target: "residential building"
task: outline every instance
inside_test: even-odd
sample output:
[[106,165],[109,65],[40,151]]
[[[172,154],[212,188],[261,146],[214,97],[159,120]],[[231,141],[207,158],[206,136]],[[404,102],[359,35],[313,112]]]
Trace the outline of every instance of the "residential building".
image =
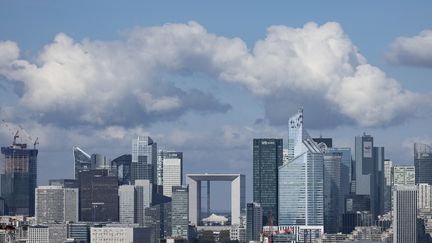
[[130,242],[139,243],[146,243],[150,242],[150,228],[136,227],[135,226],[119,225],[118,226],[110,225],[111,226],[95,227],[91,227],[90,231],[91,239],[91,243],[132,243]]

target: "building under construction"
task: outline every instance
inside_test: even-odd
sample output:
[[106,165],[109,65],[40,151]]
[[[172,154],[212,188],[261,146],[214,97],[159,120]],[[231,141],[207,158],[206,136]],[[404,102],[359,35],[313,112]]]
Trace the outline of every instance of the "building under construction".
[[7,215],[21,215],[32,216],[34,215],[35,189],[37,185],[37,157],[38,151],[36,147],[37,142],[35,142],[35,147],[32,149],[28,149],[26,143],[17,143],[16,140],[18,137],[18,131],[15,135],[12,145],[7,147],[1,147],[1,153],[3,158],[0,177],[1,179],[0,186],[1,184],[1,197],[4,202],[4,207],[3,212]]

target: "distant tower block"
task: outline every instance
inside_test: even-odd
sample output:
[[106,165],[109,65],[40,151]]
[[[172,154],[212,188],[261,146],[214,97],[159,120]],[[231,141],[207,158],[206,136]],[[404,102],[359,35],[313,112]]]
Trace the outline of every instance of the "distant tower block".
[[[241,212],[244,212],[245,208],[245,176],[241,174],[188,174],[186,181],[189,186],[189,219],[192,225],[198,225],[201,219],[201,181],[207,181],[208,185],[212,181],[231,181],[231,225],[240,224]],[[207,205],[209,208],[209,204]]]

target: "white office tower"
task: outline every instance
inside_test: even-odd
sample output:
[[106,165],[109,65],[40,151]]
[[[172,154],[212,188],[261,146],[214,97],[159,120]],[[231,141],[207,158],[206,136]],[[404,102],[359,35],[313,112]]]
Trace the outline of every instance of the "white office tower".
[[417,229],[416,225],[417,213],[417,189],[416,185],[396,185],[393,189],[393,243],[417,243]]
[[429,184],[425,183],[419,183],[421,184],[417,184],[418,196],[417,201],[418,199],[418,201],[417,205],[418,209],[430,209],[431,207],[431,187]]
[[148,180],[153,184],[156,184],[157,178],[157,145],[150,137],[146,136],[138,136],[137,138],[132,140],[132,156],[131,173],[132,181],[143,179]]
[[145,225],[144,224],[145,218],[145,208],[146,208],[150,207],[152,200],[152,185],[149,180],[136,180],[135,182],[136,198],[136,222],[141,226]]
[[[182,176],[183,172],[183,156],[182,152],[166,151],[158,151],[158,164],[160,160],[162,168],[162,175],[160,179],[158,176],[158,181],[161,180],[161,184],[163,185],[163,195],[170,197],[172,196],[172,190],[173,186],[181,186],[183,180]],[[158,166],[159,168],[159,163]]]
[[120,223],[127,224],[131,224],[135,223],[135,211],[136,193],[135,186],[133,185],[121,185],[118,190],[119,200],[119,213]]
[[64,188],[60,186],[40,186],[36,189],[35,208],[35,212],[36,218],[38,223],[48,223],[72,221],[77,222],[78,220],[79,205],[78,202],[78,188]]

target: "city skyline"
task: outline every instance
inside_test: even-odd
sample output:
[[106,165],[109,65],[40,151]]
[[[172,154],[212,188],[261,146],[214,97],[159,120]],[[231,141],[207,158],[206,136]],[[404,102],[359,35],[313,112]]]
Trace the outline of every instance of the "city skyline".
[[[33,138],[39,137],[38,174],[38,185],[46,185],[49,179],[74,178],[72,147],[77,146],[84,150],[102,154],[112,159],[130,152],[130,140],[139,135],[152,137],[162,149],[184,152],[184,174],[199,172],[217,173],[230,171],[246,174],[247,202],[252,200],[252,151],[250,144],[253,138],[282,138],[287,145],[288,119],[301,105],[305,107],[305,126],[312,137],[332,137],[334,145],[354,148],[354,137],[365,132],[374,136],[374,142],[386,148],[386,159],[391,159],[394,164],[413,165],[413,142],[432,144],[432,136],[424,132],[432,120],[427,104],[430,100],[431,58],[419,59],[404,42],[427,40],[432,19],[428,11],[432,3],[408,4],[385,1],[348,4],[336,1],[312,4],[318,11],[310,9],[310,3],[278,3],[274,6],[261,4],[225,3],[214,5],[169,3],[172,8],[166,8],[163,3],[155,4],[137,3],[126,6],[109,2],[88,4],[88,8],[77,8],[80,3],[28,3],[18,1],[2,4],[0,29],[0,118],[25,128]],[[352,107],[344,107],[346,96],[341,97],[324,88],[325,94],[319,94],[310,86],[323,87],[323,82],[340,87],[350,77],[357,77],[353,70],[360,66],[372,76],[357,81],[371,81],[370,100],[348,100]],[[182,44],[172,53],[162,53],[144,60],[133,53],[157,47],[154,43],[164,39],[171,45],[165,34],[170,33],[196,33],[196,39],[174,39]],[[300,75],[293,70],[263,65],[272,52],[280,53],[279,59],[284,68],[294,60],[306,65],[299,66],[306,74],[320,73],[324,76]],[[310,53],[299,54],[302,47],[282,51],[284,46],[301,43],[300,34],[310,35],[306,42],[325,51],[312,58]],[[0,143],[5,146],[11,144],[13,136],[10,131],[1,127],[0,132]],[[336,52],[324,44],[327,37],[335,39],[341,53]],[[394,88],[394,93],[379,93],[383,89],[373,83]],[[381,111],[380,115],[362,116],[374,107]],[[53,81],[45,76],[47,72],[58,73],[60,77]],[[18,60],[23,69],[11,70],[9,65]],[[239,65],[247,60],[256,64],[246,67]],[[220,201],[221,208],[228,208],[228,204]],[[109,97],[113,102],[105,103],[103,97]],[[202,53],[191,47],[203,47]],[[225,14],[222,21],[216,13]],[[305,84],[303,89],[297,86],[298,82]],[[290,51],[298,54],[290,57]],[[320,62],[321,57],[328,62]]]

